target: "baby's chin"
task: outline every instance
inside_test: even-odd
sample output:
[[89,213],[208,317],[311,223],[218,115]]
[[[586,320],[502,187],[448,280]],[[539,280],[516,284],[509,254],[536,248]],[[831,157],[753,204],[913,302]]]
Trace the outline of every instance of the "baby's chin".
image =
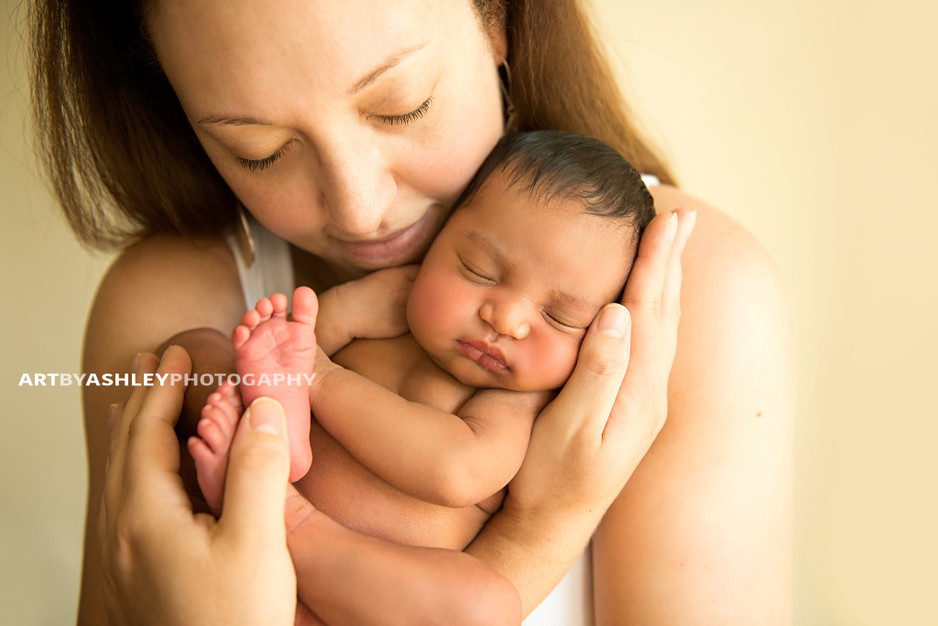
[[[502,373],[489,372],[471,361],[456,367],[440,366],[461,383],[469,387],[481,389],[501,389],[523,393],[559,390],[565,383],[569,375],[559,379],[555,378],[550,380],[539,378],[526,377],[523,372],[512,370]],[[462,367],[466,365],[471,367]]]

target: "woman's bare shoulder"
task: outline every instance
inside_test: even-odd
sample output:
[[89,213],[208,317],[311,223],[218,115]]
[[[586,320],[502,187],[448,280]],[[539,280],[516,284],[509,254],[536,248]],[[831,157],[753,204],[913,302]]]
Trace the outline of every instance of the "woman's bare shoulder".
[[166,236],[152,236],[126,249],[113,262],[100,284],[88,321],[86,340],[86,355],[117,356],[153,350],[172,335],[189,328],[214,327],[228,333],[244,310],[236,269],[225,242],[220,239],[194,239]]
[[748,396],[757,390],[772,397],[772,403],[786,405],[789,379],[789,324],[786,298],[776,267],[769,254],[753,235],[727,215],[686,193],[675,188],[663,187],[655,195],[661,211],[679,207],[697,209],[697,225],[682,257],[681,319],[677,352],[670,382],[671,395],[680,397],[708,395],[708,404],[720,404],[724,410],[739,411]]
[[[188,239],[166,236],[152,236],[126,249],[114,260],[100,284],[88,318],[84,342],[83,372],[98,375],[127,375],[134,355],[141,352],[152,352],[174,335],[184,330],[201,327],[214,327],[228,334],[243,312],[241,291],[233,259],[222,239]],[[108,444],[106,417],[109,404],[127,401],[129,387],[116,385],[85,386],[83,393],[89,484],[85,547],[79,615],[80,623],[104,623],[104,608],[102,602],[100,560],[96,529]]]
[[597,596],[601,614],[628,606],[627,617],[637,623],[785,623],[789,616],[791,527],[791,444],[793,419],[790,353],[786,299],[773,261],[754,236],[729,217],[679,189],[663,187],[653,189],[658,210],[697,209],[697,224],[682,258],[681,316],[677,352],[669,381],[668,418],[662,432],[604,520],[596,539],[610,556],[597,559]]
[[756,238],[741,225],[724,213],[682,190],[668,186],[652,188],[659,212],[680,208],[696,210],[698,215],[695,230],[688,243],[682,259],[683,275],[681,297],[682,315],[680,345],[684,345],[698,332],[709,334],[716,332],[728,336],[750,334],[750,340],[759,338],[774,341],[787,331],[787,309],[785,295],[777,269],[769,254]]
[[775,265],[764,248],[752,234],[730,217],[712,206],[680,189],[665,185],[651,188],[658,212],[681,208],[698,211],[696,227],[683,256],[683,267],[686,286],[695,287],[698,281],[704,278],[730,286],[737,281],[754,280],[766,288],[771,289],[779,286]]

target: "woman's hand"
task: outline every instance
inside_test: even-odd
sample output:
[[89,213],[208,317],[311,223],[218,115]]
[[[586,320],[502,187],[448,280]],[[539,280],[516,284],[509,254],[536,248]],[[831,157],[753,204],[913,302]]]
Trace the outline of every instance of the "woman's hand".
[[[680,313],[681,255],[697,216],[692,212],[679,211],[657,216],[645,230],[621,305],[607,305],[593,322],[582,345],[575,370],[555,400],[548,405],[536,420],[526,457],[516,477],[511,481],[503,508],[468,550],[511,580],[521,592],[525,616],[547,594],[575,560],[663,426],[667,415],[667,384],[676,349]],[[528,561],[535,555],[544,568],[533,572]],[[545,571],[553,573],[553,581],[546,580]]]
[[[123,409],[113,406],[110,421],[111,439],[98,529],[105,577],[104,594],[110,620],[120,624],[293,624],[296,601],[296,578],[286,545],[283,513],[289,461],[284,412],[274,400],[259,398],[244,414],[232,445],[225,490],[225,510],[217,522],[210,515],[194,514],[179,475],[179,449],[173,427],[181,408],[185,386],[179,384],[136,388]],[[170,346],[159,363],[153,354],[138,355],[134,369],[138,378],[155,371],[161,374],[188,374],[191,361],[182,349]]]
[[669,374],[675,354],[680,313],[681,255],[697,216],[693,213],[677,212],[657,216],[646,229],[622,299],[622,305],[607,305],[595,319],[582,345],[575,370],[557,398],[542,411],[535,424],[525,462],[510,486],[511,505],[522,510],[549,507],[564,515],[570,510],[595,510],[599,517],[617,496],[663,426],[667,415],[667,390]]

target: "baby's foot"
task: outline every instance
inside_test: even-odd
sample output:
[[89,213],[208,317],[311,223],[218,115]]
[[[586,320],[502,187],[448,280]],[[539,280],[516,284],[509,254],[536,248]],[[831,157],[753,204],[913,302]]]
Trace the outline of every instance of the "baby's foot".
[[225,479],[232,438],[243,411],[241,400],[235,388],[227,382],[219,386],[216,392],[210,394],[201,412],[201,418],[197,426],[198,436],[191,437],[187,443],[189,452],[195,462],[199,486],[212,512],[217,516],[221,513],[223,500]]
[[291,319],[287,319],[287,297],[281,293],[258,301],[256,307],[245,314],[232,336],[237,371],[241,378],[241,391],[245,405],[250,405],[254,399],[263,396],[273,397],[281,403],[286,413],[291,456],[290,481],[295,481],[305,475],[311,465],[312,455],[309,439],[310,417],[308,378],[312,373],[317,347],[314,330],[318,308],[318,302],[314,292],[306,286],[294,290]]

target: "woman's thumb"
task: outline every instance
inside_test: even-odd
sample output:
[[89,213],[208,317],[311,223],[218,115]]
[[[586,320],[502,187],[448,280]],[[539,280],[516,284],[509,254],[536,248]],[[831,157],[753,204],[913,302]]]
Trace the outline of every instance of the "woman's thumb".
[[284,506],[289,470],[289,450],[285,412],[280,403],[271,398],[262,397],[255,400],[245,412],[240,422],[232,444],[226,477],[223,511],[220,523],[227,532],[234,532],[241,536],[238,540],[249,541],[253,538],[263,541],[285,536],[284,523]]
[[614,303],[605,306],[591,325],[581,346],[576,365],[573,372],[552,406],[578,424],[592,430],[597,436],[601,436],[616,400],[628,366],[631,331],[631,320],[628,310],[620,304]]

